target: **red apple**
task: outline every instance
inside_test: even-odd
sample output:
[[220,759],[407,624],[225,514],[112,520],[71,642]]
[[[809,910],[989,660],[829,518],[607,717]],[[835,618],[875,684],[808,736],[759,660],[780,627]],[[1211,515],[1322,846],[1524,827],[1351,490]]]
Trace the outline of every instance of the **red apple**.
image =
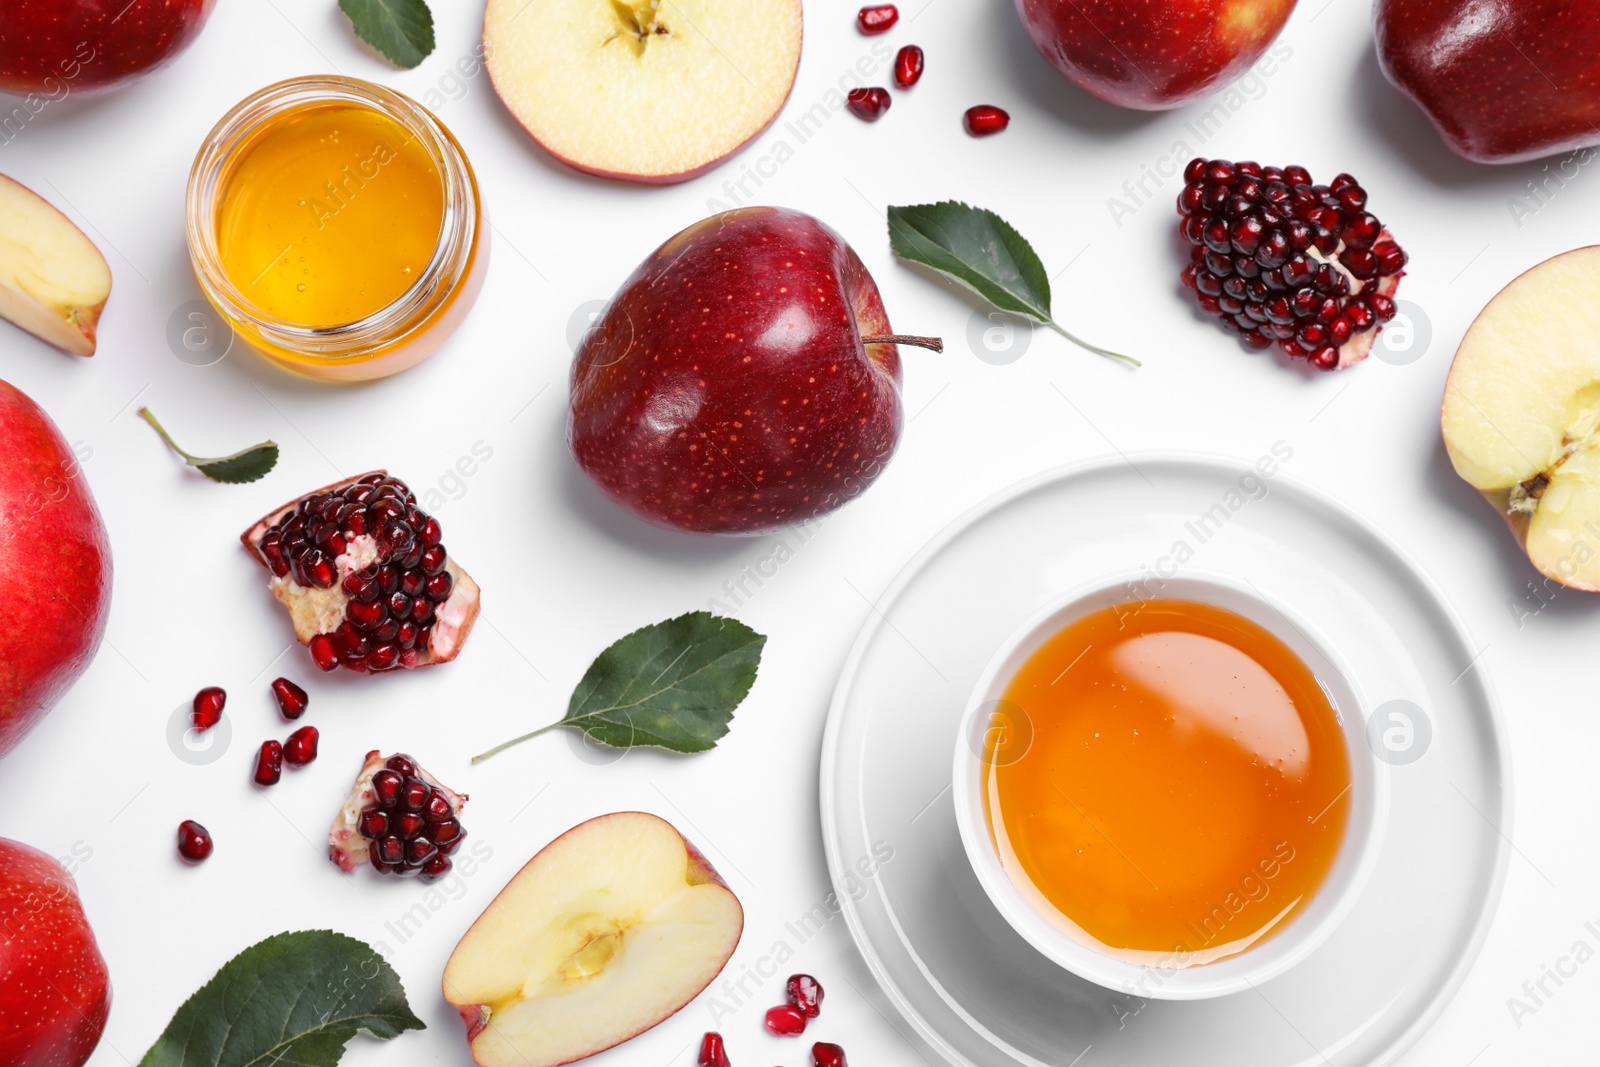
[[109,1013],[111,990],[107,968],[83,910],[72,876],[55,859],[27,845],[0,838],[0,1063],[10,1067],[81,1067],[98,1044]]
[[[201,30],[216,0],[0,0],[0,90],[55,99],[66,93],[121,84],[159,66],[180,52]],[[7,127],[6,140],[16,133]]]
[[894,341],[934,347],[939,342],[894,337],[877,286],[856,254],[835,231],[808,214],[759,206],[726,212],[692,225],[660,246],[630,275],[581,345],[573,363],[568,438],[578,465],[614,500],[650,522],[691,531],[755,534],[817,515],[846,503],[874,481],[896,448],[902,422],[900,361]]
[[1424,110],[1450,148],[1468,159],[1489,163],[1517,162],[1600,143],[1600,23],[1600,4],[1567,0],[1520,0],[1486,3],[1481,0],[1377,0],[1374,17],[1378,57],[1386,76]]
[[1147,110],[1170,109],[1217,91],[1244,74],[1278,35],[1295,6],[1295,0],[1016,0],[1019,16],[1036,47],[1057,70],[1075,84],[1099,98],[1124,107]]
[[111,554],[106,532],[74,452],[49,417],[33,401],[10,384],[0,380],[0,512],[0,700],[0,757],[14,747],[76,680],[94,656],[104,630],[111,592]]

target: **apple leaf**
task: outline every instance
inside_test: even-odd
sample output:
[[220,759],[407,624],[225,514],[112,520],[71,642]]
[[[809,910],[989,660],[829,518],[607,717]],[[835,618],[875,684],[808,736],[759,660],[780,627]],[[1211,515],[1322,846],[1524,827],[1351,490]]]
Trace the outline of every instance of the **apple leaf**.
[[952,200],[934,204],[890,207],[887,214],[891,249],[900,258],[924,265],[963,284],[999,310],[1020,315],[1057,330],[1082,348],[1139,366],[1137,359],[1087,343],[1066,330],[1052,318],[1050,280],[1043,264],[1027,240],[994,212]]
[[578,728],[600,743],[615,748],[654,746],[685,754],[709,750],[727,733],[733,714],[754,684],[766,638],[737,621],[700,610],[640,629],[616,641],[595,659],[572,694],[565,718],[474,757],[474,764],[520,742],[561,727]]
[[156,430],[166,444],[190,466],[195,468],[208,478],[221,483],[238,484],[253,482],[262,478],[274,468],[279,457],[279,447],[274,441],[269,440],[227,456],[212,458],[196,457],[181,449],[172,439],[148,408],[141,407],[137,413]]
[[281,933],[240,952],[180,1007],[166,1028],[141,1061],[139,1067],[248,1067],[259,1064],[295,1064],[301,1067],[335,1067],[349,1041],[359,1030],[386,1041],[408,1030],[425,1030],[425,1024],[411,1012],[398,976],[374,949],[360,941],[329,930]]
[[339,0],[339,7],[349,19],[358,37],[398,66],[407,69],[416,67],[434,50],[435,42],[433,19],[425,0]]

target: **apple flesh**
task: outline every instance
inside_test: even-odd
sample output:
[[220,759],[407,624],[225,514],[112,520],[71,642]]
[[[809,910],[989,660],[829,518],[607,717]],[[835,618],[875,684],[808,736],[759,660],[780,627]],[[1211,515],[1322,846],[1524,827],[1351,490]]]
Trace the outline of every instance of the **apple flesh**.
[[1015,0],[1025,30],[1041,54],[1067,79],[1091,94],[1119,106],[1143,110],[1162,110],[1179,106],[1215,92],[1243,75],[1280,33],[1297,0]]
[[482,1067],[555,1067],[603,1051],[650,1029],[683,1008],[719,974],[736,947],[744,926],[741,904],[702,855],[667,822],[651,814],[624,812],[597,817],[568,831],[534,856],[513,878],[462,938],[447,963],[442,982],[444,995],[464,1019],[474,1061]]
[[495,90],[516,119],[541,146],[564,163],[593,174],[648,183],[681,182],[704,172],[743,146],[771,123],[789,95],[798,68],[802,33],[800,0],[540,0],[487,0],[483,35],[487,64]]
[[1489,302],[1465,334],[1447,379],[1441,419],[1445,445],[1457,473],[1485,496],[1506,520],[1534,566],[1547,576],[1575,589],[1600,590],[1600,350],[1593,339],[1600,334],[1600,245],[1557,255],[1519,276]]
[[1600,5],[1559,0],[1520,0],[1486,3],[1481,0],[1379,0],[1373,12],[1378,59],[1388,79],[1422,108],[1449,147],[1467,159],[1488,163],[1517,162],[1600,143],[1600,51],[1593,42],[1600,36]]
[[108,971],[82,907],[72,875],[54,858],[26,845],[0,837],[0,1063],[12,1067],[82,1067],[100,1040],[109,1012],[111,992]]
[[90,357],[96,350],[96,325],[111,288],[112,277],[105,259],[89,238],[59,210],[24,186],[0,174],[0,316],[68,353]]
[[694,224],[662,245],[630,275],[579,347],[572,369],[568,440],[578,464],[609,497],[647,521],[688,531],[753,534],[803,520],[842,505],[873,483],[896,448],[902,424],[901,369],[895,341],[935,347],[938,341],[897,337],[891,330],[878,289],[860,259],[838,234],[811,215],[761,206],[726,212]]
[[112,570],[108,537],[76,456],[48,416],[30,398],[4,381],[0,381],[0,506],[0,694],[0,756],[4,756],[36,725],[86,668],[98,648],[109,610]]
[[68,92],[117,86],[155,69],[181,52],[202,29],[216,0],[72,0],[68,2],[40,2],[36,0],[0,0],[0,91],[41,95],[46,99],[57,99]]

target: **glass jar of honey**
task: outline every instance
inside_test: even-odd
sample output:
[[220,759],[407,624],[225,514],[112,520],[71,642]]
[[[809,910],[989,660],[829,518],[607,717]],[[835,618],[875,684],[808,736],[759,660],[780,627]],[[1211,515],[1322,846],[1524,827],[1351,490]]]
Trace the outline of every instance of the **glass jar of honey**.
[[246,98],[222,118],[202,145],[190,174],[186,207],[188,243],[196,275],[206,296],[239,336],[274,364],[317,379],[350,382],[386,377],[415,365],[433,353],[464,319],[480,290],[488,259],[488,230],[475,175],[458,141],[428,110],[398,92],[356,79],[315,75],[278,82]]

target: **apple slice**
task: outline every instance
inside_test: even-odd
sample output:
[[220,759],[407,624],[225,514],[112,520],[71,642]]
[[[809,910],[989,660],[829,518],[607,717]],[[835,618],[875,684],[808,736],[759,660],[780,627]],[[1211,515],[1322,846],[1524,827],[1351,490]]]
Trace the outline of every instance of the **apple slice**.
[[597,817],[568,831],[534,856],[513,878],[466,933],[448,960],[442,983],[445,997],[463,1017],[473,1058],[480,1067],[555,1067],[603,1051],[650,1029],[682,1009],[720,973],[738,943],[744,925],[741,904],[701,854],[668,823],[652,814],[625,812]]
[[0,174],[0,316],[62,350],[75,355],[92,356],[96,348],[96,324],[112,287],[111,272],[102,254],[84,233],[56,208],[28,188]]
[[1517,277],[1485,306],[1462,340],[1447,380],[1442,412],[1443,437],[1456,472],[1489,500],[1507,521],[1535,567],[1545,575],[1574,589],[1600,590],[1600,343],[1600,246],[1590,246],[1551,258]]
[[798,66],[802,38],[801,0],[540,0],[487,0],[484,24],[485,53],[494,88],[517,120],[552,155],[575,168],[599,175],[648,183],[680,182],[700,174],[743,146],[771,122],[790,93]]

